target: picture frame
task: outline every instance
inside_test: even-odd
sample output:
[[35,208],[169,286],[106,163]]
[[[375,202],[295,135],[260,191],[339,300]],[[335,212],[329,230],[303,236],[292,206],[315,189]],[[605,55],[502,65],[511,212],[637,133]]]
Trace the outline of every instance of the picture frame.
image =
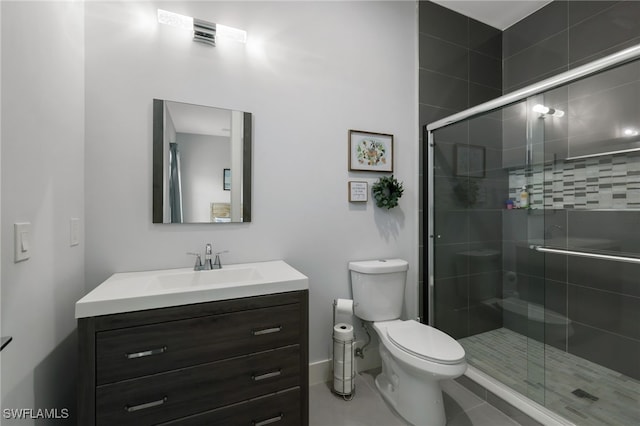
[[368,192],[369,194],[368,186],[368,182],[364,181],[349,181],[348,186],[349,202],[368,202]]
[[486,175],[486,150],[484,146],[455,144],[454,157],[455,175],[461,177],[465,177],[484,178]]
[[391,134],[378,133],[356,130],[349,130],[349,171],[393,172],[393,156],[394,136]]
[[230,169],[226,168],[224,169],[223,170],[223,190],[228,191],[232,190],[231,189],[231,174]]

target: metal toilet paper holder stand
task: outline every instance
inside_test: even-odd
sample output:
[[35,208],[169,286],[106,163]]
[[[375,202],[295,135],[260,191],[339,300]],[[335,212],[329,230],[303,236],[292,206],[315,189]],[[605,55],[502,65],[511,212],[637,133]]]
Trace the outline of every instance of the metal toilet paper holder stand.
[[[333,349],[334,381],[333,392],[347,400],[351,400],[355,394],[355,368],[354,351],[353,346],[355,342],[355,333],[352,339],[348,340],[338,339],[333,332]],[[336,326],[336,312],[337,300],[333,301],[333,324],[332,331]],[[342,370],[337,377],[335,369],[338,364],[336,360],[342,360]],[[341,386],[338,384],[336,379],[340,379]],[[349,389],[346,388],[347,382],[350,383]],[[347,364],[350,366],[347,370]]]

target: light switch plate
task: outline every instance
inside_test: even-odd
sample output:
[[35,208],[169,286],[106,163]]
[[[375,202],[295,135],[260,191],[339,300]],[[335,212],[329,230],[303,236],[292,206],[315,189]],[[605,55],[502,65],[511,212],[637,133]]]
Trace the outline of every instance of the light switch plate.
[[31,223],[27,222],[22,223],[14,223],[14,242],[15,262],[20,262],[26,260],[30,258],[32,249],[31,236]]

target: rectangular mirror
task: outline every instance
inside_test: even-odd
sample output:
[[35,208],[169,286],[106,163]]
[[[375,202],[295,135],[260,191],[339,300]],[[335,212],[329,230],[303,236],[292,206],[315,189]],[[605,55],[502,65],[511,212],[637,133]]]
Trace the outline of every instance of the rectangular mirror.
[[153,223],[226,223],[251,221],[251,187],[252,113],[157,99],[153,101]]

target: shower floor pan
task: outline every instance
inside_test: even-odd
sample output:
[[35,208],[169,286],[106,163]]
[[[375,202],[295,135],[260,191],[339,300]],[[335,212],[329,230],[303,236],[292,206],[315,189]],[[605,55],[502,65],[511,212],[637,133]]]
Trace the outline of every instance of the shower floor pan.
[[581,426],[595,426],[610,425],[621,426],[634,425],[640,423],[640,381],[540,342],[505,328],[501,328],[458,340],[466,351],[467,362],[492,377],[574,423]]

